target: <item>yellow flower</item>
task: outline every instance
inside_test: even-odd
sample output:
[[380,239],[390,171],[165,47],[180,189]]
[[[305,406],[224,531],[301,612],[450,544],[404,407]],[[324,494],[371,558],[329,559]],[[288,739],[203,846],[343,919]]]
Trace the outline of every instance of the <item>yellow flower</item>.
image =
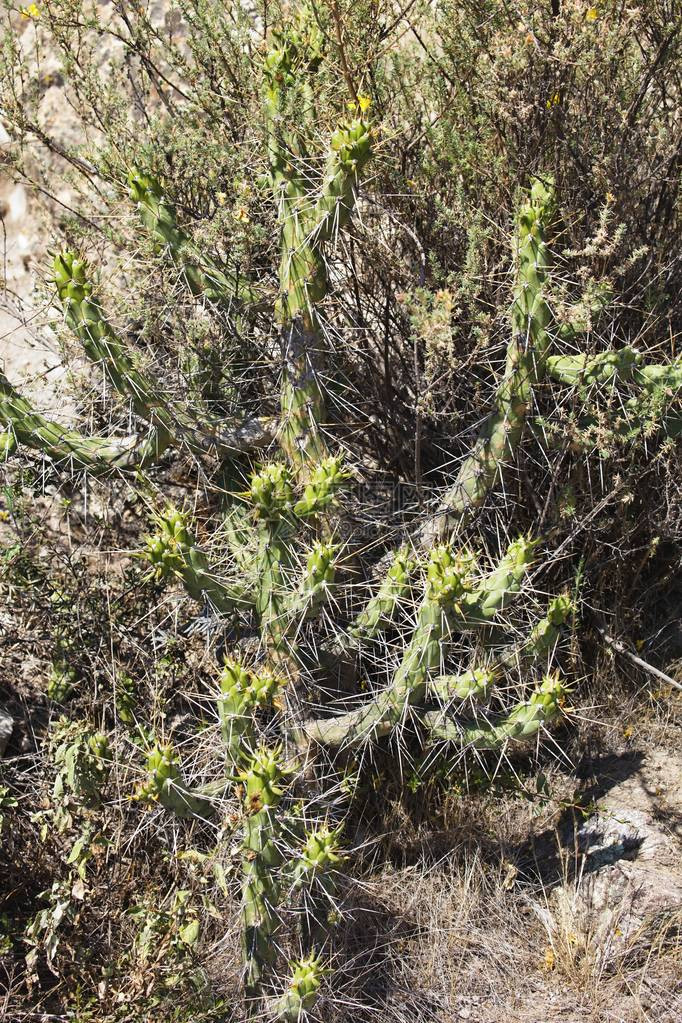
[[632,725],[628,724],[623,730],[623,738],[628,739],[633,735],[634,729]]
[[560,102],[560,98],[559,93],[555,93],[551,98],[546,101],[546,108],[550,109],[554,106],[558,105]]
[[21,13],[23,18],[28,19],[38,19],[40,16],[40,11],[35,1],[26,7],[21,9]]
[[363,113],[367,112],[370,108],[372,102],[370,97],[366,95],[360,94],[358,96],[358,105],[361,112]]
[[250,219],[248,212],[244,206],[238,206],[233,212],[233,216],[235,220],[239,221],[244,223],[249,221]]
[[587,9],[585,17],[587,21],[591,21],[592,22],[597,20],[599,16],[599,10],[597,6],[593,6]]

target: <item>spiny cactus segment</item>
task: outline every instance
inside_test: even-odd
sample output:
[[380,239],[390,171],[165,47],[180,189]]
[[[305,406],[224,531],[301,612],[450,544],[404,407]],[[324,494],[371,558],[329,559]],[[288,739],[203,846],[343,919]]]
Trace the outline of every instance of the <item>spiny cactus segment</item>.
[[248,756],[253,738],[253,715],[259,709],[280,705],[280,694],[285,681],[266,670],[252,671],[232,660],[227,660],[220,678],[220,696],[218,704],[222,735],[228,755],[228,763],[234,771],[244,756]]
[[175,208],[169,201],[159,180],[138,170],[132,170],[128,180],[131,198],[136,203],[142,223],[161,248],[169,253],[174,262],[181,268],[187,284],[194,295],[203,296],[233,313],[243,304],[255,301],[255,297],[247,282],[239,279],[238,275],[220,266],[209,256],[194,247],[188,236],[178,225]]
[[291,473],[287,466],[280,462],[272,462],[252,474],[248,496],[257,516],[266,521],[274,521],[291,511],[294,497],[294,488]]
[[291,964],[292,970],[288,988],[280,1001],[277,1010],[277,1019],[287,1023],[299,1023],[313,1008],[317,1000],[321,984],[325,974],[330,972],[322,966],[322,956],[312,954]]
[[304,519],[319,515],[335,502],[338,493],[350,478],[351,474],[345,464],[342,456],[329,456],[313,468],[308,481],[305,486],[303,496],[295,505],[294,512],[297,517]]
[[456,701],[470,701],[480,703],[486,702],[499,677],[499,670],[492,668],[470,669],[458,675],[441,675],[429,681],[428,692],[446,705]]
[[535,737],[541,727],[556,719],[562,713],[567,691],[557,676],[547,676],[528,700],[517,705],[502,720],[471,723],[462,723],[454,719],[445,711],[427,712],[422,719],[431,741],[442,741],[455,743],[463,749],[476,749],[482,751],[496,751],[510,743],[526,742]]
[[203,819],[209,819],[214,813],[214,806],[208,795],[188,788],[183,777],[178,756],[169,744],[156,744],[148,754],[146,765],[146,779],[139,785],[134,799],[145,802],[157,801],[180,818],[197,817]]
[[555,199],[553,182],[536,179],[532,186],[529,199],[520,208],[515,243],[518,278],[511,309],[511,339],[508,345],[505,374],[498,388],[494,410],[487,420],[470,455],[462,464],[455,483],[446,494],[438,513],[422,532],[422,542],[430,543],[465,524],[483,503],[506,465],[512,462],[521,439],[533,388],[543,379],[552,336],[553,317],[544,292],[552,259],[547,241],[548,230],[554,215]]
[[243,843],[242,876],[242,937],[246,992],[249,997],[258,997],[266,971],[273,965],[277,954],[274,937],[280,922],[277,910],[280,894],[280,885],[277,872],[283,858],[277,843],[279,827],[275,810],[283,794],[286,778],[290,771],[283,762],[280,748],[270,749],[261,745],[249,758],[239,776],[242,782],[245,817]]
[[168,505],[165,511],[155,516],[156,532],[147,539],[146,547],[141,556],[150,562],[158,578],[177,578],[181,580],[190,596],[197,601],[207,600],[216,608],[223,611],[230,611],[250,605],[250,597],[246,588],[229,585],[211,572],[206,554],[195,544],[186,515],[172,505]]

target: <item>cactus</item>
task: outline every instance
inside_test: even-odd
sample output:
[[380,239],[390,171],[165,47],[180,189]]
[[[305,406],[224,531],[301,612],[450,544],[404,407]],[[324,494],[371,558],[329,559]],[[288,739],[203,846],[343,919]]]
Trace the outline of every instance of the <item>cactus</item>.
[[[547,374],[562,385],[576,387],[582,399],[589,402],[595,387],[609,383],[613,388],[622,383],[629,383],[636,393],[622,402],[619,410],[610,423],[610,431],[614,439],[628,441],[659,428],[669,437],[678,437],[682,432],[682,414],[672,411],[676,403],[679,411],[679,400],[682,389],[682,360],[675,360],[667,364],[644,364],[642,354],[627,346],[619,350],[602,352],[592,356],[584,354],[555,356],[547,361]],[[580,424],[584,430],[594,422],[588,408],[587,414],[581,417]]]
[[537,542],[521,538],[512,543],[494,571],[483,578],[477,587],[473,576],[474,558],[468,551],[455,556],[448,547],[437,547],[432,551],[426,571],[425,592],[412,636],[390,687],[363,706],[339,717],[306,722],[294,733],[299,744],[306,740],[333,746],[364,742],[390,733],[411,706],[421,704],[426,696],[428,675],[441,664],[441,643],[452,638],[453,634],[487,625],[517,595]]
[[473,449],[460,468],[455,484],[449,489],[436,515],[422,531],[422,541],[428,544],[465,524],[483,503],[507,463],[512,462],[521,439],[533,388],[544,378],[554,324],[553,317],[545,296],[545,288],[551,261],[547,240],[548,228],[553,216],[555,203],[553,182],[536,179],[531,189],[530,197],[519,212],[516,244],[518,279],[511,310],[511,338],[507,351],[505,374],[496,394],[495,409],[486,421]]
[[67,250],[55,256],[53,264],[55,285],[65,312],[66,323],[81,340],[86,355],[94,362],[102,366],[112,386],[121,394],[129,398],[136,415],[148,423],[152,432],[147,444],[153,451],[154,461],[158,459],[168,447],[184,443],[197,454],[214,448],[222,456],[231,455],[240,450],[251,450],[270,441],[270,430],[266,420],[252,420],[233,424],[227,431],[223,422],[211,423],[206,417],[200,422],[186,413],[172,407],[170,399],[164,395],[157,382],[148,378],[136,365],[134,357],[116,335],[106,318],[99,300],[95,297],[87,263]]
[[351,476],[351,474],[344,464],[343,456],[329,456],[314,467],[306,484],[302,498],[295,503],[294,512],[299,519],[306,519],[315,517],[335,503],[337,494]]
[[470,669],[463,673],[456,675],[441,675],[429,681],[428,692],[440,701],[445,703],[470,701],[480,703],[486,702],[497,680],[498,672],[493,669]]
[[181,270],[188,286],[195,296],[204,296],[210,301],[218,304],[233,313],[245,303],[254,303],[255,294],[246,281],[242,281],[237,273],[222,268],[211,258],[194,247],[187,235],[178,225],[174,207],[168,200],[159,180],[134,168],[128,178],[131,199],[136,203],[142,223],[162,250],[166,250]]
[[157,801],[181,819],[195,817],[208,820],[215,812],[211,797],[218,794],[225,787],[219,784],[206,790],[191,790],[184,781],[178,756],[169,744],[163,745],[156,744],[147,755],[145,780],[139,786],[134,797],[137,801],[148,802]]
[[[255,1014],[261,1012],[264,987],[278,954],[276,940],[286,907],[300,909],[302,952],[311,954],[293,964],[290,985],[276,1008],[280,1020],[298,1019],[313,1008],[324,973],[320,956],[332,937],[341,856],[339,831],[319,822],[336,807],[328,782],[338,763],[334,746],[346,751],[388,735],[396,743],[402,723],[413,725],[410,744],[454,743],[458,748],[497,752],[529,740],[561,715],[566,689],[556,676],[547,676],[536,691],[506,713],[500,679],[536,661],[547,671],[571,605],[558,596],[520,645],[507,646],[506,612],[521,591],[539,542],[521,535],[488,568],[469,548],[439,541],[471,518],[518,450],[533,390],[548,374],[569,386],[618,381],[631,383],[652,399],[680,386],[676,367],[645,367],[633,353],[607,353],[597,360],[551,355],[550,340],[566,338],[554,323],[546,295],[550,259],[547,241],[553,206],[553,186],[536,181],[517,221],[517,279],[505,373],[496,390],[493,411],[436,519],[419,537],[427,550],[420,565],[404,545],[358,615],[357,587],[348,589],[348,628],[338,634],[329,652],[340,660],[411,617],[400,661],[384,689],[338,716],[302,721],[304,671],[321,666],[321,655],[308,625],[341,590],[337,578],[341,550],[330,521],[351,471],[342,456],[329,454],[325,425],[323,303],[329,291],[325,251],[352,218],[360,176],[371,155],[371,131],[361,111],[331,133],[324,167],[316,161],[311,140],[319,137],[314,78],[323,61],[324,35],[305,8],[296,23],[274,38],[265,59],[263,97],[266,119],[270,188],[277,204],[280,248],[278,318],[284,352],[277,454],[261,466],[248,457],[239,465],[240,492],[232,495],[224,526],[226,576],[214,570],[192,531],[189,515],[169,504],[157,517],[143,554],[158,579],[180,580],[190,598],[237,624],[243,610],[259,633],[261,663],[253,668],[229,659],[221,671],[217,707],[225,753],[222,779],[201,789],[189,787],[173,747],[156,742],[147,754],[145,776],[134,798],[161,805],[183,820],[215,817],[216,799],[232,784],[242,805],[242,934],[245,986]],[[197,413],[177,411],[115,333],[96,298],[85,262],[65,251],[54,260],[55,280],[69,328],[152,432],[144,444],[82,438],[43,419],[0,376],[0,422],[6,428],[4,450],[17,440],[91,468],[146,466],[168,449],[182,447],[198,458],[209,452],[224,458],[272,440],[274,431],[255,419],[228,428]],[[191,291],[237,315],[257,299],[236,273],[197,251],[181,228],[159,181],[134,171],[129,182],[145,226],[178,266]],[[290,859],[285,853],[292,802],[286,786],[294,768],[314,825]],[[297,765],[287,764],[283,750],[258,744],[259,723],[268,718],[268,730],[279,731]],[[454,641],[473,650],[469,668],[446,675],[444,667]],[[72,782],[95,793],[106,754],[92,751],[91,777]]]
[[229,769],[234,772],[252,740],[253,714],[257,709],[277,705],[279,701],[283,680],[266,671],[258,672],[249,671],[235,661],[227,661],[220,678],[220,687],[221,693],[218,705],[222,737],[226,746]]
[[174,433],[173,419],[158,392],[159,388],[135,367],[133,359],[116,335],[104,315],[101,305],[94,294],[86,262],[67,250],[55,256],[53,264],[55,285],[64,309],[66,322],[82,342],[84,351],[93,362],[101,364],[112,386],[121,394],[130,398],[135,413],[155,430],[156,457],[160,456],[172,442]]
[[570,598],[564,594],[555,598],[549,603],[546,615],[533,627],[530,633],[520,647],[506,651],[500,659],[502,665],[517,664],[527,660],[537,660],[546,659],[552,652],[558,640],[562,628],[574,612],[574,605]]
[[276,37],[264,63],[264,104],[267,121],[270,186],[278,206],[281,241],[279,317],[282,329],[284,353],[284,378],[281,393],[282,430],[280,444],[297,471],[305,473],[313,464],[322,462],[328,453],[320,430],[326,416],[324,396],[320,378],[324,352],[324,344],[317,308],[327,295],[328,285],[323,245],[348,223],[354,206],[358,177],[372,154],[368,124],[360,118],[340,126],[332,136],[325,171],[320,182],[311,181],[307,168],[305,147],[292,124],[292,112],[301,110],[308,121],[314,114],[314,75],[322,61],[323,38],[310,11],[302,7],[298,26],[291,26]]
[[453,719],[447,710],[428,712],[422,716],[422,721],[431,742],[439,741],[454,742],[464,749],[475,749],[481,751],[496,751],[509,744],[526,742],[536,736],[540,728],[557,718],[562,710],[566,693],[565,687],[556,676],[548,676],[528,700],[518,704],[502,720],[470,723],[461,723]]
[[191,597],[199,602],[205,599],[215,608],[224,612],[233,611],[237,608],[249,606],[251,602],[247,591],[237,586],[229,586],[210,571],[207,557],[196,545],[188,526],[186,516],[170,504],[164,513],[156,515],[157,532],[147,539],[147,546],[141,556],[148,560],[158,578],[176,577],[181,580]]
[[39,450],[58,462],[63,462],[78,469],[86,469],[95,474],[106,474],[115,469],[124,470],[147,466],[156,459],[159,448],[155,431],[147,439],[129,438],[103,438],[92,436],[86,437],[78,432],[48,419],[34,409],[30,402],[21,396],[0,371],[0,422],[5,428],[5,452],[18,443]]
[[338,868],[344,859],[339,849],[340,828],[332,829],[322,825],[308,832],[293,871],[293,885],[303,893],[302,920],[302,939],[304,947],[319,950],[329,938],[331,921],[338,917],[334,900],[337,889]]
[[319,990],[324,976],[328,971],[322,967],[322,958],[314,953],[291,964],[292,972],[287,991],[282,997],[277,1008],[277,1018],[285,1023],[299,1023],[314,1006],[317,999]]
[[276,872],[281,863],[282,857],[277,845],[278,824],[275,812],[284,790],[282,786],[288,772],[281,760],[281,750],[259,747],[248,761],[239,776],[243,783],[243,799],[245,816],[242,870],[243,883],[242,922],[242,935],[246,993],[250,997],[258,997],[264,974],[277,958],[274,937],[280,921],[277,912],[279,888]]

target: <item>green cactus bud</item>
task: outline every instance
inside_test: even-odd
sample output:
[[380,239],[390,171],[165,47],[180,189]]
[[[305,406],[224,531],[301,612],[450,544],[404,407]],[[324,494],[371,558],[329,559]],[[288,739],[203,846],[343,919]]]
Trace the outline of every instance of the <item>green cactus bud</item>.
[[175,575],[181,575],[186,563],[185,553],[192,541],[184,514],[169,504],[164,512],[153,517],[157,528],[157,533],[147,538],[146,547],[143,554],[155,569],[155,574],[160,578]]
[[116,681],[115,694],[115,702],[117,717],[125,724],[132,724],[135,720],[135,709],[137,701],[136,686],[134,681],[130,676],[123,674],[118,674]]
[[334,578],[334,559],[338,548],[333,544],[317,542],[307,558],[306,576],[310,590],[323,585],[330,585]]
[[294,869],[294,879],[296,884],[300,885],[311,880],[318,874],[333,868],[342,862],[343,858],[339,851],[339,845],[340,829],[330,829],[326,827],[320,827],[309,832]]
[[460,552],[455,555],[448,546],[438,546],[431,551],[427,568],[426,593],[427,599],[434,601],[443,607],[455,606],[464,593],[469,592],[472,587],[471,573],[474,562],[473,555],[466,552]]

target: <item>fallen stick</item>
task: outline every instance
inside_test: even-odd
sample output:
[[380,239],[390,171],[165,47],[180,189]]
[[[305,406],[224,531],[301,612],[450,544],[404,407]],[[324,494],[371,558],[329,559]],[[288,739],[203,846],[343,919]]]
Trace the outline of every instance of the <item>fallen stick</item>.
[[670,676],[664,672],[651,665],[638,656],[627,649],[623,643],[608,634],[602,628],[597,626],[597,630],[607,644],[619,653],[625,656],[635,664],[648,673],[656,677],[672,687],[682,691],[682,685]]

